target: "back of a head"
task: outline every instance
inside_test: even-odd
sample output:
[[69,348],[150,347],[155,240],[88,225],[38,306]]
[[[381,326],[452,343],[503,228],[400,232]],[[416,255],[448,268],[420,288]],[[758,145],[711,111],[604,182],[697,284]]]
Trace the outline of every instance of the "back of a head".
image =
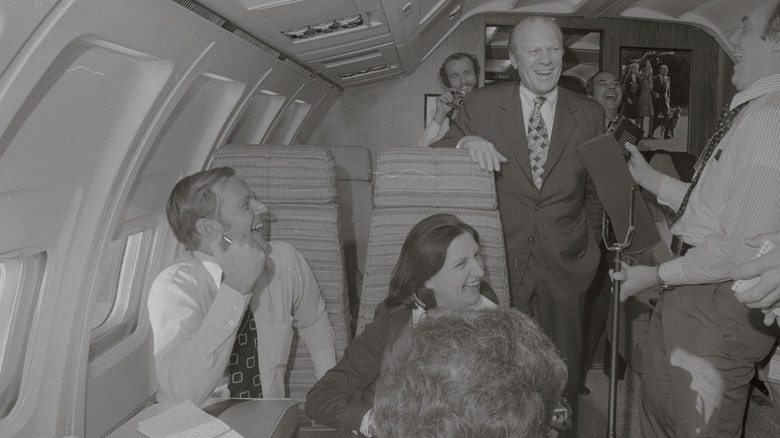
[[511,308],[450,312],[434,312],[406,330],[384,358],[373,409],[377,427],[377,438],[421,437],[464,438],[539,438],[550,436],[552,411],[559,402],[566,379],[566,368],[551,342],[530,318]]

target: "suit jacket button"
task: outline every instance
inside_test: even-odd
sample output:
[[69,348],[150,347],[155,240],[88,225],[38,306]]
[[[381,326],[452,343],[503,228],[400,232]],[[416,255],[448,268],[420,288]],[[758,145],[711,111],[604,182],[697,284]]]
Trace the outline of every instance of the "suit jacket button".
[[536,204],[535,207],[535,211],[539,211],[541,207],[540,208],[540,204]]
[[534,238],[533,236],[529,236],[527,240],[528,240],[528,242],[532,243],[534,242]]

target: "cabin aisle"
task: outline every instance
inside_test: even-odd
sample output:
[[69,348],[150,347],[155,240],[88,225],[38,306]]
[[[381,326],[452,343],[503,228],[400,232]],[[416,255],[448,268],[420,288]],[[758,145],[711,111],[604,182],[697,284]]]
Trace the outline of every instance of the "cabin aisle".
[[[583,438],[599,438],[607,436],[609,385],[609,379],[601,369],[592,369],[588,372],[586,385],[591,391],[589,395],[580,396],[579,405],[581,410],[578,426],[578,437]],[[627,438],[640,438],[639,423],[639,387],[641,378],[629,368],[625,373],[625,380],[618,381],[617,394],[616,437]]]

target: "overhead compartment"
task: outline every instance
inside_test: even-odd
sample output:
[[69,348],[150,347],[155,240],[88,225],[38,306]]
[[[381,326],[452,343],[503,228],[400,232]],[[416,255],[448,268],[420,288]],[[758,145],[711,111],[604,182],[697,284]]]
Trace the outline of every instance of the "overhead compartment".
[[[310,65],[317,70],[324,72],[331,76],[335,75],[343,86],[347,86],[357,83],[364,83],[369,80],[383,79],[403,75],[397,50],[391,40],[375,45],[371,45],[374,41],[370,41],[366,44],[352,43],[350,49],[345,50],[330,49],[324,52],[331,55],[309,61]],[[359,49],[361,45],[365,47]]]
[[[421,18],[425,19],[415,28],[417,32],[406,42],[398,46],[399,57],[404,71],[410,73],[416,69],[420,64],[458,24],[463,10],[463,0],[439,0],[436,9],[424,9],[427,13]],[[435,0],[419,0],[411,3],[429,4]],[[410,20],[403,24],[410,27],[414,22]],[[393,0],[384,0],[391,4]]]
[[345,87],[368,82],[411,74],[443,38],[458,25],[464,0],[334,0],[322,1],[300,0],[197,0],[202,4],[245,32],[249,33],[276,51],[333,82]]

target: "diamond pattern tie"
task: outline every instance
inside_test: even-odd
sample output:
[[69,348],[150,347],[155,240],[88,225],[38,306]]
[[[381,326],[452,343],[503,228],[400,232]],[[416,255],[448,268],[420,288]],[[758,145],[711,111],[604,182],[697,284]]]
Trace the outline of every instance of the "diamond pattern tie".
[[256,355],[257,351],[257,335],[256,326],[252,310],[248,306],[244,313],[239,330],[236,336],[227,369],[229,376],[228,388],[232,398],[259,398],[262,394],[260,378]]
[[544,171],[543,167],[546,161],[548,152],[549,138],[545,123],[540,110],[541,106],[547,99],[541,96],[534,98],[534,106],[530,116],[527,135],[530,162],[534,183],[538,190],[541,188],[544,177]]
[[691,194],[702,173],[704,168],[719,142],[728,131],[734,120],[741,110],[746,106],[748,102],[744,102],[732,110],[729,109],[730,105],[726,104],[722,111],[716,126],[716,130],[706,145],[704,150],[698,162],[698,167],[679,208],[674,217],[671,224],[676,223],[683,214],[687,206]]

